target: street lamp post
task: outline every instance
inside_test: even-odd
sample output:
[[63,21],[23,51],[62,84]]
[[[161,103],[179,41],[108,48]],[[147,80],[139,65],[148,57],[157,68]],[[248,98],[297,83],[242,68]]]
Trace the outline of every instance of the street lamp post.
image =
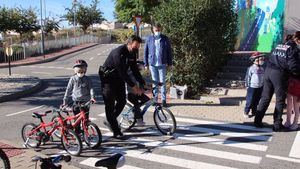
[[42,12],[43,14],[42,5],[42,0],[40,0],[40,8],[41,12],[40,10],[41,16],[41,42],[42,40],[41,45],[41,51],[44,59],[45,59],[45,55],[44,48],[45,47],[44,44],[44,28],[43,21],[43,17]]
[[77,0],[73,0],[73,6],[74,20],[74,45],[76,45],[76,35],[75,37],[76,31],[76,8]]

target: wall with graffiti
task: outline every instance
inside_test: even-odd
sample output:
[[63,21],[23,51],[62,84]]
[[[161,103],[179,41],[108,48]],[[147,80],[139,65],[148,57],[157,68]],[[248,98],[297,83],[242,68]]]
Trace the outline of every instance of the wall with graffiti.
[[239,32],[237,40],[236,49],[246,51],[255,50],[265,52],[269,52],[276,44],[281,42],[283,37],[285,0],[236,0],[236,10],[238,14],[239,26]]

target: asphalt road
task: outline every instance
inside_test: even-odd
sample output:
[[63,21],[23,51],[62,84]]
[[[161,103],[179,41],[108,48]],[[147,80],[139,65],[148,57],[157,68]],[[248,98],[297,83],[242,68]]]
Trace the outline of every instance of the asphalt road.
[[[92,150],[85,147],[80,157],[74,157],[71,164],[80,168],[91,168],[96,160],[110,155],[116,152],[123,153],[126,158],[126,164],[123,168],[137,169],[141,168],[154,169],[205,168],[242,168],[240,169],[249,168],[300,168],[300,132],[273,133],[270,129],[257,129],[252,126],[214,121],[208,121],[197,118],[197,114],[194,118],[176,117],[178,124],[178,131],[172,136],[162,136],[156,129],[153,122],[151,113],[146,115],[147,126],[140,128],[136,128],[129,132],[125,132],[126,140],[118,140],[110,138],[111,134],[102,123],[104,119],[104,107],[100,93],[100,83],[97,74],[99,65],[102,65],[111,49],[116,48],[116,44],[109,45],[101,45],[68,55],[52,62],[35,65],[16,67],[11,68],[13,73],[31,75],[41,78],[44,82],[44,87],[39,92],[17,100],[8,102],[0,103],[0,120],[1,138],[22,146],[23,142],[21,138],[21,128],[27,122],[38,122],[31,117],[31,113],[35,111],[41,112],[50,109],[53,107],[57,108],[61,103],[69,77],[73,74],[72,65],[76,59],[85,59],[89,65],[87,75],[92,78],[97,97],[97,103],[92,105],[90,114],[91,120],[99,126],[103,135],[103,141],[102,146],[98,149]],[[48,155],[64,152],[57,139],[55,141],[42,146],[36,150]],[[0,69],[0,73],[6,73],[8,69]],[[49,120],[50,116],[45,120]]]

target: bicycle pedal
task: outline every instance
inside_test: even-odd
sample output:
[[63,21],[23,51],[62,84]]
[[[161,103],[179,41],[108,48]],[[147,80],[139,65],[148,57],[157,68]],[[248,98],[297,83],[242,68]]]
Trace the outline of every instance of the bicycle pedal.
[[28,148],[27,144],[23,144],[23,146],[22,144],[23,148]]

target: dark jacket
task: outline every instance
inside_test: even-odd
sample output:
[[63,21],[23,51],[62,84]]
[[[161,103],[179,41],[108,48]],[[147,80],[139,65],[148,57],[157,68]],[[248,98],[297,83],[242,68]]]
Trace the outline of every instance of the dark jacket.
[[299,62],[299,50],[297,47],[296,43],[292,41],[289,41],[288,43],[282,44],[277,45],[275,49],[273,50],[271,55],[269,59],[268,67],[274,68],[283,71],[287,72],[288,74],[295,75],[299,75],[300,71]]
[[112,50],[110,53],[108,57],[103,65],[106,69],[113,70],[110,76],[112,76],[116,79],[118,79],[122,80],[128,84],[128,85],[132,87],[136,84],[129,78],[127,71],[128,72],[129,67],[130,68],[134,76],[140,84],[144,85],[145,83],[138,69],[137,63],[136,60],[136,54],[132,53],[131,54],[128,50],[127,45],[122,45]]
[[[151,35],[147,38],[144,51],[144,60],[145,66],[154,65],[155,65],[155,50],[156,52],[155,43],[155,39],[154,35]],[[160,55],[162,63],[163,64],[172,65],[172,52],[171,45],[167,36],[163,35],[159,35],[161,36],[160,44],[161,46]]]

